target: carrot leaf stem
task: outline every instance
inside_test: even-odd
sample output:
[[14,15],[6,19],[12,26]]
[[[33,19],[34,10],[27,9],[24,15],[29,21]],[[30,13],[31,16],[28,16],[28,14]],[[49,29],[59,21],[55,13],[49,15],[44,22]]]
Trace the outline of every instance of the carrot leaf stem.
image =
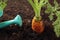
[[39,3],[38,0],[34,0],[34,3],[32,0],[28,0],[28,1],[31,5],[32,6],[35,13],[35,16],[36,20],[41,20],[41,15],[40,17],[41,9],[42,8],[45,3],[46,5],[47,0],[39,0]]

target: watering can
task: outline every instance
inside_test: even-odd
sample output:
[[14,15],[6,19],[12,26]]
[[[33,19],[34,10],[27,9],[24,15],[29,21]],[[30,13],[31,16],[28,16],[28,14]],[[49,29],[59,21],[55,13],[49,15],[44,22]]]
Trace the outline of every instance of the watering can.
[[22,19],[20,15],[18,15],[12,20],[11,20],[3,22],[0,23],[0,28],[4,28],[10,25],[15,24],[19,25],[21,28],[22,24]]

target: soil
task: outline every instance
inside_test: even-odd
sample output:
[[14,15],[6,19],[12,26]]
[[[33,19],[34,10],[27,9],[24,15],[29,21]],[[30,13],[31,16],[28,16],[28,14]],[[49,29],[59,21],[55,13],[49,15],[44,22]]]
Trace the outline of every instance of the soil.
[[[15,25],[10,25],[5,28],[1,29],[0,30],[0,40],[60,40],[60,38],[57,38],[55,32],[53,30],[52,21],[49,20],[48,15],[44,13],[45,8],[41,8],[44,10],[41,11],[41,15],[44,22],[45,26],[44,32],[40,34],[38,33],[37,33],[31,29],[31,21],[34,16],[34,12],[31,6],[27,1],[28,0],[8,0],[7,4],[8,2],[8,4],[4,10],[4,15],[0,18],[0,22],[3,22],[9,20],[14,19],[16,15],[20,15],[22,17],[23,23],[22,27],[18,27],[20,26],[13,24]],[[55,15],[53,20],[54,22],[56,18]],[[52,0],[49,1],[52,3]],[[58,0],[59,4],[60,2],[59,0]]]

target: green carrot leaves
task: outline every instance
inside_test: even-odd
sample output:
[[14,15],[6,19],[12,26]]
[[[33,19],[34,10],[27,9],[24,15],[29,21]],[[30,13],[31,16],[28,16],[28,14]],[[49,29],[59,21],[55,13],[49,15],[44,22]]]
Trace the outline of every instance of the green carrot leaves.
[[[35,13],[36,20],[41,20],[40,11],[41,13],[41,8],[42,8],[45,3],[46,5],[47,0],[33,0],[35,1],[31,0],[28,0],[28,1],[31,5],[32,6]],[[38,1],[39,1],[39,2],[38,3]]]
[[3,11],[7,4],[7,0],[0,0],[0,18],[3,14]]
[[[50,16],[49,17],[51,21],[53,19],[53,15],[56,14],[57,18],[55,22],[53,22],[54,27],[54,31],[55,31],[57,37],[59,37],[60,36],[60,10],[58,9],[60,9],[58,2],[55,0],[54,1],[54,6],[52,6],[48,1],[47,6],[47,8],[45,12],[46,13],[50,13]],[[59,10],[59,11],[58,11],[58,10]]]
[[0,0],[0,8],[3,9],[6,7],[7,3],[6,4],[7,0]]

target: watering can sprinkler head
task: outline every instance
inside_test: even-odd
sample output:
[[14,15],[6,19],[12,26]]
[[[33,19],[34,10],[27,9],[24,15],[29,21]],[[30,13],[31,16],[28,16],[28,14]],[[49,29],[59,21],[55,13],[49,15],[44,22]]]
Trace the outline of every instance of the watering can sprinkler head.
[[5,21],[0,23],[0,28],[4,28],[9,26],[10,25],[15,24],[19,25],[20,28],[22,25],[22,19],[20,15],[17,15],[13,20]]
[[14,19],[15,24],[18,24],[21,28],[22,24],[22,19],[20,15],[17,15]]

